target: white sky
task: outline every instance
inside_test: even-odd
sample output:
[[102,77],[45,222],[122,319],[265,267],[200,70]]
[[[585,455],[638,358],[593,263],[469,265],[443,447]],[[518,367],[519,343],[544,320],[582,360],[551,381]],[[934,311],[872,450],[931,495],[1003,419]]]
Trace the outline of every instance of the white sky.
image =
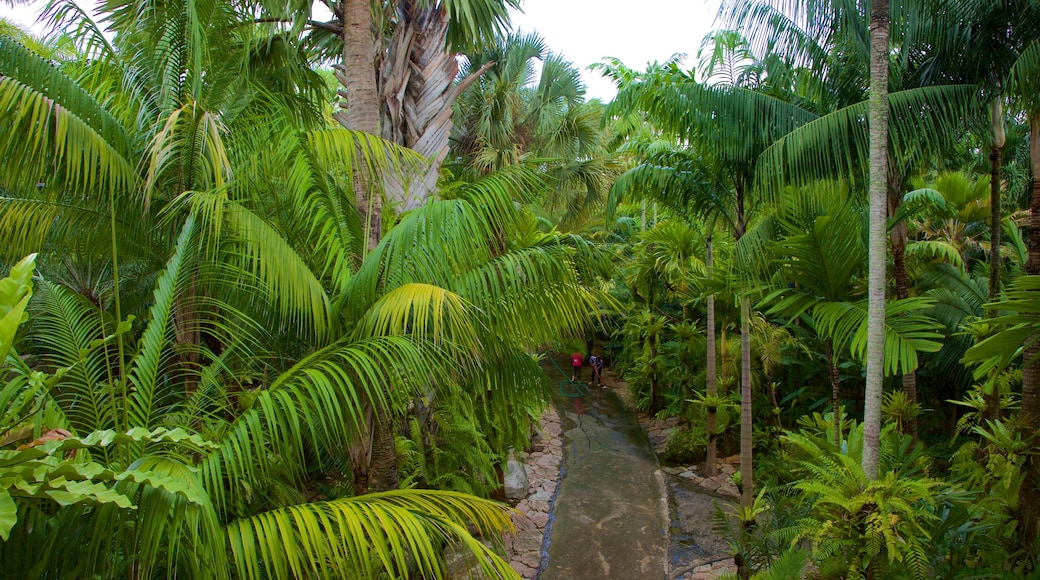
[[675,53],[687,53],[684,69],[696,64],[696,55],[703,37],[712,30],[720,0],[523,0],[524,14],[514,14],[512,21],[515,28],[527,31],[535,30],[544,38],[549,46],[583,70],[583,76],[588,88],[587,97],[610,100],[616,92],[611,82],[586,68],[608,56],[619,58],[626,66],[638,70],[644,69],[646,64],[653,61],[663,62]]
[[[615,93],[612,83],[598,74],[587,70],[588,66],[609,56],[618,58],[631,68],[639,70],[652,61],[664,61],[675,53],[687,53],[686,69],[695,64],[697,50],[703,37],[712,29],[719,0],[523,0],[523,14],[514,13],[512,19],[515,29],[538,32],[555,52],[560,53],[582,70],[589,98],[611,99]],[[0,4],[0,14],[27,27],[34,23],[40,1],[33,5],[10,8]],[[89,4],[90,0],[79,3]]]
[[12,8],[4,4],[0,4],[0,14],[6,19],[26,28],[31,27],[35,20],[38,9],[36,6],[38,4],[42,7],[42,3],[34,3],[33,5],[27,6],[16,6]]

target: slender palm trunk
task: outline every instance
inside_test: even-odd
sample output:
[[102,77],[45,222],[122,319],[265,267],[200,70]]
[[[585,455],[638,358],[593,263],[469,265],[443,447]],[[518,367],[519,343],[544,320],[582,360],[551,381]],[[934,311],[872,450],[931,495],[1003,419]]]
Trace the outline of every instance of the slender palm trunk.
[[[989,277],[988,300],[995,303],[998,299],[1000,290],[1002,267],[1000,252],[1002,241],[1001,216],[1001,192],[1002,150],[1006,139],[1003,120],[1003,97],[999,96],[990,101],[991,120],[990,169],[990,226]],[[994,384],[991,391],[984,395],[985,404],[984,418],[993,421],[999,420],[1001,416],[1000,403],[1000,394]],[[988,317],[996,317],[998,310],[988,310]]]
[[740,470],[742,483],[741,496],[741,507],[751,507],[754,496],[753,471],[752,410],[751,375],[751,359],[749,334],[750,298],[745,296],[740,298],[741,338],[741,393]]
[[[752,403],[751,380],[751,361],[749,327],[750,309],[750,298],[743,295],[740,299],[741,388],[740,465],[742,484],[741,507],[750,507],[754,498],[753,473]],[[744,182],[738,178],[735,188],[736,192],[734,238],[737,243],[746,231],[744,204]]]
[[[1020,420],[1023,430],[1022,439],[1033,442],[1034,452],[1026,455],[1025,476],[1020,489],[1017,516],[1019,527],[1018,534],[1020,546],[1027,558],[1033,559],[1037,540],[1037,524],[1040,513],[1040,457],[1037,453],[1037,439],[1040,434],[1040,361],[1034,361],[1040,351],[1040,345],[1034,344],[1023,352],[1022,398]],[[1029,238],[1027,242],[1028,258],[1025,269],[1028,275],[1040,275],[1040,115],[1030,115],[1030,151],[1032,175],[1032,194]]]
[[[710,401],[717,395],[717,357],[715,309],[715,295],[709,295],[707,299],[707,329],[706,394]],[[717,436],[715,432],[717,428],[717,417],[716,408],[713,404],[706,409],[706,418],[705,427],[707,435],[707,445],[705,465],[705,473],[709,478],[717,474]],[[709,279],[713,271],[713,250],[711,233],[706,238],[706,265]]]
[[[893,277],[895,282],[896,294],[897,299],[905,299],[909,297],[910,281],[905,258],[908,236],[906,221],[899,221],[891,230],[890,235],[893,258]],[[894,161],[889,159],[887,191],[889,203],[889,215],[894,216],[902,204],[902,177],[894,167]],[[903,388],[904,393],[911,404],[917,403],[917,388],[916,371],[910,371],[902,376]],[[917,416],[913,415],[906,418],[905,431],[916,443],[918,436]]]
[[842,430],[842,422],[840,406],[840,389],[839,385],[840,378],[839,371],[834,356],[833,341],[827,340],[825,347],[825,355],[828,362],[829,376],[832,388],[832,416],[834,431],[834,441],[836,449],[841,450]]
[[870,161],[869,178],[869,251],[867,365],[864,411],[864,441],[862,463],[865,474],[871,480],[877,480],[883,377],[886,271],[886,257],[885,230],[887,213],[886,202],[888,131],[888,49],[889,9],[887,0],[870,0],[870,47],[869,144]]

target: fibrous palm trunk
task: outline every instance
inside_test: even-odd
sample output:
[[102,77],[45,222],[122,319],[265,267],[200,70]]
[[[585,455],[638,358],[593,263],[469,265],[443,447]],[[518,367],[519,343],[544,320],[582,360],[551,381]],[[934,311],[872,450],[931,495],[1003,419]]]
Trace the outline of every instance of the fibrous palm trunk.
[[454,83],[459,70],[456,55],[445,49],[449,22],[447,11],[441,3],[401,0],[395,3],[396,14],[394,31],[389,41],[387,52],[379,67],[379,77],[383,138],[414,150],[428,160],[428,165],[405,173],[387,184],[387,196],[403,210],[412,209],[423,203],[435,190],[442,163],[449,150],[449,138],[452,128],[452,106],[456,98],[494,63],[488,63],[458,83]]
[[869,117],[869,253],[867,364],[864,410],[864,439],[862,465],[868,479],[877,480],[878,473],[883,373],[886,273],[886,257],[885,230],[887,214],[886,201],[888,153],[888,105],[887,101],[889,13],[887,0],[870,0],[870,92],[868,105]]

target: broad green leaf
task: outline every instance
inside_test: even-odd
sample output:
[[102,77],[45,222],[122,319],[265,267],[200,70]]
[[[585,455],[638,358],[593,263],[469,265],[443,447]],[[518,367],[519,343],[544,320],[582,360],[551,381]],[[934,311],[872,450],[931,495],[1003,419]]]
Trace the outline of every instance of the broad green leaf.
[[13,345],[14,337],[19,327],[25,319],[25,310],[32,293],[32,286],[31,279],[35,266],[35,253],[24,258],[11,268],[10,275],[0,281],[0,365],[5,361],[9,352]]
[[8,490],[0,488],[0,539],[7,541],[9,537],[11,530],[17,523],[17,507]]

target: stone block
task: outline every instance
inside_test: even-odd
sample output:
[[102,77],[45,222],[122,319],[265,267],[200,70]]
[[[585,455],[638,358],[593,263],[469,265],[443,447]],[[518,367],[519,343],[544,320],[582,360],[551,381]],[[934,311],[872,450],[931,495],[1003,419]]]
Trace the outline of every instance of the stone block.
[[549,503],[546,501],[532,501],[530,504],[529,516],[531,512],[532,513],[539,512],[548,513],[549,509]]
[[529,485],[528,475],[524,466],[510,453],[508,457],[503,477],[504,485],[504,492],[507,499],[522,499],[527,496]]
[[539,528],[544,528],[548,522],[549,518],[548,514],[543,512],[533,512],[529,517],[532,522]]
[[533,494],[528,499],[530,503],[537,502],[549,502],[551,498],[551,493],[543,490]]
[[538,568],[540,561],[540,557],[538,553],[528,553],[521,556],[520,561],[526,566],[530,568]]
[[517,553],[522,554],[532,552],[536,553],[540,552],[543,536],[543,531],[538,529],[531,529],[518,532],[514,540],[514,549]]

